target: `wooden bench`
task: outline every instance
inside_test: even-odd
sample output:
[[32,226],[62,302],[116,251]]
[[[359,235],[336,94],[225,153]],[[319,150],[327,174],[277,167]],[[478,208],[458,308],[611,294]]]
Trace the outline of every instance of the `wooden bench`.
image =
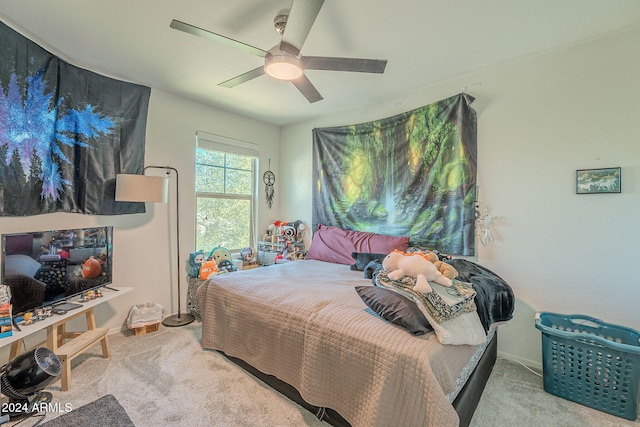
[[61,379],[61,390],[66,391],[70,389],[71,375],[71,361],[77,356],[83,353],[97,342],[101,342],[103,358],[110,358],[110,353],[108,339],[108,328],[96,328],[82,333],[78,335],[70,341],[57,348],[55,352],[62,364]]
[[[92,307],[83,310],[81,309],[70,317],[53,324],[47,328],[47,347],[53,351],[58,357],[62,363],[61,380],[61,391],[68,391],[71,383],[71,361],[77,356],[83,353],[92,346],[100,341],[102,349],[102,354],[103,358],[110,358],[110,353],[107,328],[96,328],[95,316]],[[70,320],[83,314],[86,316],[87,330],[82,332],[66,332],[66,323]]]

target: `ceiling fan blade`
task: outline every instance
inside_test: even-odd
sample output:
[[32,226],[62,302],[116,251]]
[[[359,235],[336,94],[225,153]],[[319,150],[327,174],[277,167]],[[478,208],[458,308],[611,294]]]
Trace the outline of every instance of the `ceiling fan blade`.
[[242,83],[244,83],[255,78],[259,77],[264,74],[264,66],[259,67],[228,80],[218,84],[220,86],[230,88],[234,87]]
[[323,98],[307,77],[303,73],[303,75],[296,79],[291,81],[294,85],[305,97],[309,102],[309,103],[313,103],[322,100]]
[[238,48],[254,55],[261,57],[266,57],[267,51],[261,49],[215,33],[203,29],[174,19],[170,22],[170,27],[187,33],[209,39],[219,43],[221,43],[234,48]]
[[383,74],[388,60],[361,59],[353,58],[324,57],[310,56],[304,56],[302,59],[303,69],[319,70],[340,71],[373,73]]
[[285,29],[280,45],[280,49],[297,56],[300,52],[305,41],[325,0],[294,0],[287,21]]

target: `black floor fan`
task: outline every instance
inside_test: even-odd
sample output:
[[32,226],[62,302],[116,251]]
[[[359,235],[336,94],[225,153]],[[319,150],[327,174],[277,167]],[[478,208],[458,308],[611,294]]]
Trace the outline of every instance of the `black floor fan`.
[[47,348],[39,347],[22,354],[15,358],[0,369],[0,390],[2,394],[9,398],[8,402],[2,402],[2,413],[0,417],[0,425],[12,420],[22,418],[37,413],[52,400],[52,393],[41,391],[58,378],[63,367],[57,355]]

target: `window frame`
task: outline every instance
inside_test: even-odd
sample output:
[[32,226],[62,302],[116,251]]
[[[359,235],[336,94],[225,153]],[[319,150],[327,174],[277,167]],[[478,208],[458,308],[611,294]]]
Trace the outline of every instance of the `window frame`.
[[[234,200],[249,200],[250,204],[250,216],[249,247],[255,248],[257,244],[258,204],[258,189],[259,153],[257,145],[250,143],[204,132],[196,132],[196,149],[202,149],[220,152],[228,154],[252,157],[251,164],[251,170],[252,174],[251,183],[251,194],[245,195],[234,193],[229,194],[225,193],[200,191],[195,191],[195,185],[197,158],[194,151],[194,182],[195,201],[194,212],[195,216],[194,221],[194,240],[197,241],[197,230],[198,200],[202,198]],[[234,253],[238,252],[243,248],[226,248]],[[224,170],[226,174],[227,168],[225,164]]]

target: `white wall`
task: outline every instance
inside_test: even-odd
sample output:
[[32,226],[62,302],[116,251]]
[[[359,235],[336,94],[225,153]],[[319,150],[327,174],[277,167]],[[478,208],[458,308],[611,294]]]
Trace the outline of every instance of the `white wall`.
[[[181,266],[176,268],[175,235],[175,192],[171,196],[169,204],[147,204],[147,213],[143,214],[112,216],[96,216],[61,213],[21,217],[0,217],[0,233],[83,227],[106,224],[114,226],[114,286],[133,286],[135,291],[96,308],[97,323],[102,327],[117,328],[124,327],[129,310],[135,303],[156,302],[165,307],[165,313],[177,313],[177,273],[181,275],[182,311],[186,309],[186,293],[187,287],[185,265],[189,253],[195,250],[194,217],[195,202],[194,188],[195,134],[200,131],[249,142],[259,145],[261,174],[267,168],[268,158],[272,158],[272,168],[278,167],[279,128],[193,102],[156,90],[152,88],[147,124],[145,165],[169,165],[178,168],[180,181],[180,248]],[[270,212],[265,203],[259,203],[259,229],[263,230],[273,220],[277,205]],[[175,176],[171,177],[171,188],[175,190]],[[148,173],[164,173],[158,171]]]
[[[497,241],[487,247],[479,247],[477,261],[499,274],[511,284],[518,300],[514,319],[500,330],[499,351],[505,356],[519,359],[535,367],[541,364],[540,333],[534,326],[535,311],[590,314],[608,321],[640,329],[640,292],[635,271],[640,244],[640,226],[634,217],[640,208],[640,133],[638,100],[640,96],[640,57],[635,53],[640,42],[640,29],[630,32],[507,63],[346,112],[282,129],[280,156],[282,180],[280,210],[285,215],[311,222],[311,196],[312,128],[365,122],[394,115],[449,97],[468,87],[467,92],[477,98],[473,105],[478,113],[478,178],[480,200],[489,203],[497,216],[493,231]],[[622,194],[575,195],[575,173],[578,169],[622,166]]]

